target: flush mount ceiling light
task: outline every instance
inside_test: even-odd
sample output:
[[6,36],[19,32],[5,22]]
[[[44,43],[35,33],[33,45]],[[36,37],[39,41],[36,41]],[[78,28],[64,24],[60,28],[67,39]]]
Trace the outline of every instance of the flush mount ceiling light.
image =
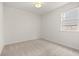
[[35,7],[37,8],[41,8],[42,6],[42,4],[40,3],[35,3]]
[[43,4],[44,3],[39,0],[35,2],[34,3],[34,7],[39,8],[41,8]]

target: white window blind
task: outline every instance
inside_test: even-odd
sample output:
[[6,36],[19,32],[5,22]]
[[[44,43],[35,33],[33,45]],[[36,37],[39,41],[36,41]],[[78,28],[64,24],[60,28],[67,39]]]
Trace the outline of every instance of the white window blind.
[[62,29],[65,31],[79,31],[79,8],[76,8],[72,9],[68,11],[64,12],[64,13],[62,17],[63,17],[62,20]]

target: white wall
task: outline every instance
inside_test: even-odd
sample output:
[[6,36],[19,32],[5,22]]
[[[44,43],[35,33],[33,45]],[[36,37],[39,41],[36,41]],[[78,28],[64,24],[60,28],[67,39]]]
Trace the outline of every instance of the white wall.
[[61,29],[61,14],[66,11],[79,6],[79,3],[69,3],[69,4],[61,7],[54,10],[49,13],[43,15],[42,18],[43,18],[42,21],[42,28],[41,26],[42,30],[41,33],[41,37],[50,41],[52,41],[63,45],[67,45],[66,46],[74,48],[79,49],[79,32],[62,32]]
[[0,2],[0,55],[4,45],[3,40],[3,3]]
[[7,44],[18,42],[25,41],[29,40],[38,39],[40,35],[40,16],[37,15],[23,10],[18,9],[11,7],[9,7],[5,6],[4,9],[4,26],[5,40],[4,40],[6,45]]

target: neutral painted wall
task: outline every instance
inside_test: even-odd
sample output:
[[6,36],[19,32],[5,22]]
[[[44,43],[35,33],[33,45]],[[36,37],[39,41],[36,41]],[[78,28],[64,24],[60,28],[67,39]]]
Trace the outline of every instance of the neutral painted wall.
[[3,3],[0,2],[0,55],[4,45],[3,38]]
[[79,49],[79,32],[62,32],[61,29],[61,14],[66,11],[79,6],[79,3],[70,3],[66,5],[56,9],[48,13],[43,15],[42,18],[42,28],[41,26],[42,29],[41,34],[41,38],[47,39],[47,40],[58,43],[63,45],[67,45],[66,46],[74,48]]
[[29,12],[22,10],[11,7],[4,6],[4,28],[5,40],[4,38],[5,44],[11,44],[12,43],[25,41],[29,40],[38,39],[40,34],[40,16],[37,15],[30,12]]

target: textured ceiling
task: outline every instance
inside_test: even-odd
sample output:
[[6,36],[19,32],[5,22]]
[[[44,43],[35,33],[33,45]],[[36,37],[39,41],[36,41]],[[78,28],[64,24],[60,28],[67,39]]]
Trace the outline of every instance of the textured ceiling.
[[41,8],[36,8],[33,6],[33,2],[5,2],[4,5],[5,6],[13,7],[25,10],[35,13],[41,15],[39,14],[43,14],[48,12],[54,9],[62,6],[68,3],[69,2],[45,2],[43,3],[43,7]]

